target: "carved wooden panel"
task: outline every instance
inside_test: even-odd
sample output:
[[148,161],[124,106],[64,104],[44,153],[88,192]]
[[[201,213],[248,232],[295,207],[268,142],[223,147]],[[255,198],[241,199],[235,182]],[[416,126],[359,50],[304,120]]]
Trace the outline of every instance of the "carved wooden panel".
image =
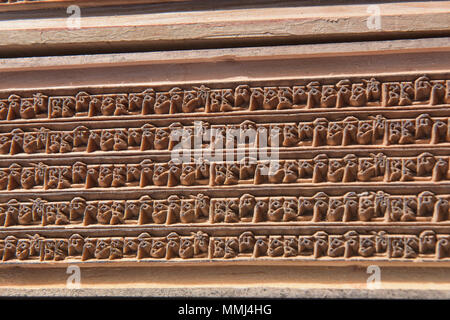
[[176,87],[131,88],[114,92],[100,88],[83,88],[40,90],[33,92],[0,92],[0,264],[90,262],[97,260],[158,263],[164,261],[177,262],[246,261],[258,263],[268,261],[324,261],[331,263],[342,261],[450,261],[450,78],[446,75],[400,75],[386,79],[381,75],[358,79],[293,81],[288,84],[275,80],[256,85],[243,83],[230,84],[180,85]]

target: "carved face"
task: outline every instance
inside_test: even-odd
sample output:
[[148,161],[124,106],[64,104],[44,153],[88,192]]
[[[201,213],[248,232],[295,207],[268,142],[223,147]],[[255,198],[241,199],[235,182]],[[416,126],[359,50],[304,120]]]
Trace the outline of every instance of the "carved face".
[[8,112],[9,107],[5,101],[0,101],[0,120],[6,120]]
[[115,100],[113,96],[104,96],[103,99],[101,107],[101,111],[103,115],[108,116],[109,116],[113,115],[116,108],[116,104]]
[[337,95],[337,91],[332,87],[334,86],[323,86],[322,91],[321,101],[321,105],[326,108],[327,107],[334,107],[336,103]]
[[64,117],[71,117],[75,115],[75,110],[76,102],[74,98],[72,97],[67,97],[63,99],[63,103],[61,115]]
[[[84,217],[85,221],[89,222],[91,218],[93,220],[97,219],[97,212],[98,212],[97,208],[97,204],[93,203],[89,203],[86,207],[85,211],[84,212]],[[107,217],[106,216],[105,221],[107,221]],[[105,208],[106,210],[106,207]]]
[[128,147],[128,134],[127,130],[115,130],[114,137],[114,142],[113,149],[117,151],[120,150],[126,150]]
[[83,216],[86,206],[86,201],[83,199],[79,198],[75,198],[71,201],[70,206],[70,214],[71,220]]
[[255,239],[253,233],[249,231],[242,233],[239,238],[239,252],[244,253],[249,253],[253,252],[253,250],[255,243]]
[[[82,254],[82,261],[95,257],[96,247],[97,243],[97,239],[88,238],[84,240],[84,242]],[[106,259],[106,254],[105,257]]]
[[417,169],[418,175],[424,176],[423,175],[431,174],[431,173],[436,162],[436,159],[430,154],[425,153],[425,154],[420,155],[417,160]]
[[2,134],[4,135],[0,135],[0,151],[2,154],[6,154],[10,152],[11,142],[11,137],[8,135]]
[[335,122],[334,122],[329,124],[327,136],[327,143],[330,145],[336,145],[341,144],[342,135],[343,131],[343,128],[339,123]]
[[298,129],[293,125],[287,125],[283,127],[283,134],[284,140],[282,141],[282,145],[288,147],[294,146],[297,144],[298,140]]
[[125,238],[124,245],[123,253],[126,255],[133,255],[137,252],[138,248],[138,240],[134,238]]
[[40,255],[40,250],[42,242],[42,238],[38,235],[37,234],[31,238],[30,243],[30,256],[36,256]]
[[98,259],[104,259],[109,258],[111,250],[111,240],[109,239],[98,239],[95,250],[95,258]]
[[299,252],[300,255],[305,255],[305,256],[309,255],[313,255],[314,251],[314,237],[312,236],[301,236],[300,235],[298,244]]
[[292,161],[286,161],[284,165],[284,168],[285,176],[283,180],[283,182],[288,183],[296,182],[297,178],[298,166],[296,162]]
[[422,115],[417,118],[416,123],[416,136],[419,138],[429,138],[431,135],[431,131],[433,123],[432,119],[427,115]]
[[344,213],[344,204],[342,200],[340,199],[330,199],[330,204],[327,215],[327,220],[330,221],[341,221]]
[[199,217],[203,217],[201,216],[207,217],[209,214],[209,197],[205,196],[202,194],[198,194],[195,200],[195,204],[196,216]]
[[440,237],[437,243],[436,250],[436,257],[439,259],[441,259],[449,256],[450,244],[450,237],[446,236],[448,237]]
[[267,199],[260,199],[256,201],[255,205],[254,216],[258,218],[256,222],[262,221],[266,219],[266,216],[269,209],[269,200]]
[[113,238],[112,240],[111,238],[110,254],[109,258],[112,259],[122,258],[123,256],[124,240],[121,238]]
[[296,198],[286,198],[284,199],[283,208],[284,213],[283,217],[283,221],[287,221],[296,220],[296,217],[297,219],[299,213],[298,208],[298,202]]
[[101,150],[105,151],[109,151],[113,150],[114,142],[114,130],[103,130],[101,131],[100,146]]
[[296,237],[294,236],[284,236],[284,244],[283,242],[284,250],[284,257],[292,257],[297,255],[298,253],[298,242]]
[[250,100],[250,90],[249,86],[245,85],[240,85],[236,87],[235,92],[235,106],[238,107],[244,104],[248,104]]
[[362,85],[354,84],[352,88],[352,93],[350,99],[350,104],[353,106],[361,106],[365,104],[366,100],[366,91],[363,87]]
[[29,257],[30,253],[30,246],[31,246],[29,241],[21,239],[18,242],[16,250],[16,255],[17,259],[21,260],[25,260]]
[[[102,187],[110,187],[113,179],[113,166],[100,166],[98,172],[98,185]],[[92,169],[95,169],[93,168],[92,168],[88,170],[88,175],[90,174]]]
[[126,182],[127,170],[126,166],[118,166],[116,165],[113,170],[111,186],[114,187],[119,187],[124,186]]
[[284,214],[283,204],[285,199],[281,198],[271,198],[269,202],[268,220],[272,221],[281,221]]
[[[138,239],[139,243],[138,247],[138,251],[137,258],[140,259],[145,258],[151,256],[151,253],[153,246],[152,240],[148,239],[140,238],[142,239]],[[165,254],[165,245],[163,245],[164,251],[161,256],[162,258]],[[158,257],[159,254],[156,249],[155,252],[156,257]]]
[[62,117],[62,110],[63,100],[59,98],[55,98],[51,99],[51,110],[50,117],[53,118],[58,118]]
[[110,202],[104,202],[99,204],[97,216],[97,221],[101,224],[110,224],[111,219],[112,215],[112,211],[111,207],[112,203]]
[[256,257],[263,256],[267,255],[268,247],[268,242],[266,237],[256,237],[256,239],[254,249],[254,256]]
[[330,181],[337,182],[341,180],[342,179],[343,171],[342,173],[340,169],[342,169],[344,168],[344,164],[339,160],[335,159],[331,160],[330,159],[329,170],[329,174],[328,179],[329,177]]
[[374,204],[373,197],[369,196],[363,196],[359,198],[359,205],[358,212],[359,220],[364,221],[370,221],[375,214],[375,208]]
[[169,133],[163,129],[157,129],[155,135],[154,142],[154,146],[156,150],[165,150],[168,148],[169,142]]
[[138,216],[139,214],[140,201],[126,201],[124,216],[125,219],[132,219]]
[[179,236],[173,233],[167,236],[167,247],[166,258],[171,258],[178,257],[179,255],[180,244],[180,240]]
[[203,254],[208,252],[209,238],[207,234],[200,231],[199,231],[195,234],[194,235],[194,253],[195,255],[199,254]]
[[76,234],[74,235],[73,235],[69,238],[68,251],[69,256],[73,256],[80,255],[82,252],[84,244],[84,239],[80,235]]
[[307,99],[307,95],[306,88],[305,86],[294,86],[293,89],[293,103],[296,104],[300,104],[305,103]]
[[376,175],[376,170],[374,162],[372,159],[359,159],[359,166],[358,179],[361,181],[368,181],[373,177]]
[[358,208],[358,201],[357,197],[354,197],[352,195],[344,197],[344,204],[346,209],[351,216],[347,218],[351,219],[357,212]]
[[194,166],[185,164],[183,164],[180,178],[180,182],[184,185],[192,185],[195,183],[196,177]]
[[300,197],[299,200],[299,214],[302,215],[312,215],[313,213],[314,206],[314,202],[312,199],[303,197]]
[[358,252],[361,256],[365,257],[369,257],[374,255],[376,251],[376,241],[374,236],[361,236],[360,239],[359,249]]
[[179,252],[180,257],[184,259],[191,258],[194,256],[194,240],[191,238],[182,238],[181,240]]
[[19,224],[26,225],[31,223],[32,221],[33,216],[32,215],[32,209],[31,205],[21,204],[19,208],[18,221]]
[[72,179],[74,183],[84,183],[87,175],[87,165],[85,164],[80,162],[76,162],[72,167]]
[[141,203],[139,209],[139,215],[148,216],[152,214],[153,212],[153,206],[151,201],[141,201]]
[[239,213],[241,217],[253,216],[253,211],[256,204],[256,200],[254,196],[250,195],[245,195],[241,197],[239,204]]
[[311,141],[313,138],[314,130],[313,126],[309,123],[299,123],[298,128],[298,132],[299,132],[298,136],[300,141]]
[[35,177],[34,168],[24,168],[22,171],[21,178],[21,182],[22,188],[26,189],[30,189],[35,186]]
[[81,92],[76,95],[76,111],[79,112],[87,111],[89,106],[89,101],[90,103],[91,96],[85,92]]
[[141,171],[138,165],[127,165],[126,170],[126,181],[129,182],[139,181],[141,175]]
[[314,166],[310,161],[306,161],[300,160],[299,163],[299,169],[298,167],[299,177],[302,178],[312,178],[314,167]]
[[407,215],[409,219],[407,220],[414,220],[417,212],[417,201],[415,197],[405,197],[404,200],[404,212],[402,218],[404,220],[406,219],[405,215]]
[[44,242],[44,246],[42,254],[43,256],[42,255],[43,260],[53,260],[55,257],[55,248],[56,244],[55,240],[45,240]]
[[65,239],[58,239],[56,240],[55,249],[55,258],[53,258],[57,261],[64,260],[68,254],[68,241]]
[[419,241],[419,249],[420,253],[425,254],[434,253],[436,248],[436,244],[437,240],[436,239],[436,235],[434,231],[425,231],[420,234]]
[[180,217],[180,221],[184,223],[189,223],[194,221],[195,219],[195,205],[193,200],[183,200],[181,206]]
[[152,217],[154,222],[158,224],[160,224],[165,223],[167,219],[168,209],[169,209],[167,204],[166,204],[161,201],[157,201],[154,206],[154,210],[152,213]]
[[225,253],[225,238],[214,238],[213,241],[213,255],[212,253],[213,258],[220,258],[224,257]]
[[404,245],[405,243],[404,250],[404,257],[407,258],[413,258],[417,257],[419,249],[419,240],[417,236],[406,236],[404,240]]
[[357,139],[359,144],[368,144],[372,142],[373,127],[371,122],[359,122],[358,125]]
[[344,239],[340,236],[330,236],[330,241],[328,250],[328,254],[330,257],[334,257],[343,256],[345,252],[345,243]]
[[237,202],[234,200],[226,200],[224,206],[224,214],[225,214],[224,218],[224,222],[228,223],[232,223],[240,221],[239,220],[239,214],[238,216],[239,208]]
[[269,240],[268,255],[272,257],[282,256],[284,252],[284,244],[282,238],[283,237],[277,237],[271,236]]
[[167,185],[168,179],[168,170],[165,165],[155,165],[155,168],[153,174],[153,182],[155,185],[160,186]]
[[404,242],[402,238],[391,238],[390,241],[389,253],[389,257],[394,258],[398,258],[403,256],[404,252]]
[[110,224],[114,225],[116,224],[120,224],[124,223],[125,217],[124,219],[125,203],[124,201],[114,201],[112,205],[111,206],[111,217]]

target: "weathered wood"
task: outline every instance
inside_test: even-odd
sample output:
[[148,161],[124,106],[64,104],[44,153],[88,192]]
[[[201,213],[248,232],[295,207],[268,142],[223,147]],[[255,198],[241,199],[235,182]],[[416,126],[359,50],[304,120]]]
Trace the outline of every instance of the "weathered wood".
[[248,46],[275,44],[350,41],[384,39],[448,36],[450,25],[450,2],[446,1],[433,2],[383,3],[377,5],[380,12],[380,29],[373,29],[367,22],[372,13],[368,12],[368,5],[298,6],[292,4],[287,7],[234,9],[169,12],[151,12],[117,15],[117,11],[110,12],[106,9],[102,15],[85,16],[81,11],[81,29],[68,29],[68,15],[61,11],[58,16],[45,19],[19,18],[0,21],[0,55],[12,56],[46,55],[50,52],[61,54],[97,52],[122,52],[150,50]]

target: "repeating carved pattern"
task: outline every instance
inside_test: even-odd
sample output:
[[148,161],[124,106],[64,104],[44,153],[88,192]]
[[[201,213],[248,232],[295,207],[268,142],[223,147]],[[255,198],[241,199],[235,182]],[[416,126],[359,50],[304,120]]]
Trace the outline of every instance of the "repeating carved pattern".
[[80,126],[71,131],[55,131],[44,128],[23,130],[15,129],[8,133],[0,133],[0,154],[8,154],[13,155],[23,153],[29,154],[40,153],[52,154],[57,153],[111,151],[133,150],[137,151],[160,150],[170,151],[176,147],[180,149],[210,148],[215,149],[236,149],[240,147],[282,147],[287,148],[333,146],[366,145],[379,145],[438,144],[450,142],[450,118],[434,118],[426,114],[422,114],[415,119],[387,119],[380,115],[375,116],[368,120],[360,120],[352,116],[346,118],[342,121],[329,121],[325,118],[318,118],[312,122],[272,124],[257,124],[251,121],[245,121],[239,125],[213,125],[203,122],[197,126],[184,126],[180,123],[176,122],[167,127],[156,127],[149,123],[137,128],[91,129],[84,126]]
[[312,81],[305,85],[283,86],[254,87],[244,84],[238,85],[234,88],[218,89],[212,89],[203,85],[186,89],[176,87],[166,91],[156,91],[152,89],[147,89],[140,93],[128,93],[92,95],[82,91],[73,96],[49,96],[42,93],[36,93],[31,97],[21,97],[14,93],[6,99],[0,100],[0,120],[33,119],[45,118],[52,119],[78,117],[104,117],[148,115],[154,114],[166,115],[182,113],[226,113],[242,111],[273,111],[280,110],[346,108],[411,106],[419,104],[432,106],[446,103],[450,103],[450,80],[433,80],[426,76],[420,76],[414,81],[382,82],[374,78],[355,81],[344,79],[332,84],[322,84],[318,81]]
[[215,162],[201,161],[189,163],[178,163],[176,159],[163,163],[155,163],[147,159],[138,164],[108,164],[90,165],[80,162],[71,165],[54,166],[40,163],[27,167],[23,167],[16,163],[11,164],[8,168],[0,168],[0,190],[37,189],[47,190],[52,189],[85,188],[153,187],[198,186],[220,186],[244,184],[260,185],[265,184],[320,183],[344,183],[369,182],[373,183],[388,182],[429,182],[448,181],[450,177],[449,166],[449,156],[437,157],[427,152],[415,157],[387,157],[381,153],[367,157],[359,157],[353,154],[349,154],[341,158],[329,158],[324,154],[317,155],[314,159],[267,161],[258,161],[248,158],[244,158],[238,162]]
[[[366,260],[448,261],[450,257],[449,211],[450,192],[445,189],[450,183],[450,115],[447,110],[450,103],[450,80],[417,76],[415,80],[387,81],[369,77],[363,80],[322,80],[297,85],[256,87],[243,84],[223,89],[209,88],[204,85],[164,90],[148,89],[141,92],[102,93],[92,94],[83,91],[71,96],[36,93],[29,98],[12,94],[0,101],[0,257],[5,264],[26,261],[34,262],[118,260],[129,261],[203,261],[228,259],[257,260],[272,259],[337,261],[347,259]],[[281,158],[267,156],[280,149]]]
[[410,221],[433,222],[445,222],[450,220],[449,213],[450,195],[437,195],[428,191],[423,191],[418,195],[396,196],[380,191],[359,193],[349,192],[340,196],[330,196],[323,192],[319,192],[310,197],[278,196],[256,197],[250,194],[245,194],[238,198],[211,198],[203,194],[199,194],[187,197],[171,195],[166,199],[152,199],[148,194],[136,200],[109,200],[87,201],[81,197],[76,197],[69,201],[48,201],[38,198],[23,203],[13,199],[4,204],[0,204],[0,226],[8,227],[16,225],[27,226],[40,225],[44,226],[61,225],[91,225],[95,224],[112,225],[182,224],[199,223],[211,224],[230,223],[244,223],[331,222],[406,222]]
[[17,260],[58,261],[73,259],[81,261],[92,260],[111,260],[122,259],[151,261],[155,260],[212,259],[231,259],[250,258],[254,259],[269,258],[284,259],[288,258],[316,260],[349,259],[353,258],[362,259],[409,259],[448,260],[450,256],[450,234],[437,234],[431,230],[426,230],[418,234],[389,234],[383,231],[369,234],[360,234],[355,231],[349,231],[343,234],[329,234],[321,230],[311,235],[256,235],[249,231],[244,232],[237,236],[216,237],[202,231],[199,231],[188,236],[182,236],[173,232],[164,237],[155,237],[145,232],[136,237],[84,237],[78,234],[74,234],[67,238],[47,238],[36,234],[18,238],[14,236],[8,236],[0,241],[0,254],[2,261]]

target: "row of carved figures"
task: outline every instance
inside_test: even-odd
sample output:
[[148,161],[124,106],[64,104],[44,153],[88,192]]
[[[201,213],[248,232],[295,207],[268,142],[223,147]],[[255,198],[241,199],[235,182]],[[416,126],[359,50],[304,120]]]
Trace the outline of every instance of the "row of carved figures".
[[256,197],[250,194],[245,194],[238,198],[211,198],[203,194],[199,194],[187,197],[172,195],[162,200],[156,200],[146,195],[137,200],[110,200],[88,201],[78,196],[69,201],[48,202],[39,197],[29,202],[20,202],[14,199],[0,205],[0,225],[7,227],[15,225],[90,225],[96,224],[111,225],[127,224],[125,225],[211,223],[209,224],[228,223],[295,222],[348,222],[352,221],[365,222],[419,221],[426,222],[434,222],[449,221],[449,207],[450,195],[437,195],[426,190],[418,195],[395,196],[379,191],[359,193],[349,192],[341,196],[329,196],[321,191],[312,197],[276,196]]
[[372,106],[380,107],[407,106],[418,104],[436,105],[450,102],[450,80],[430,80],[427,76],[422,76],[413,81],[387,82],[381,82],[373,78],[354,83],[346,79],[333,84],[322,84],[318,81],[313,81],[305,85],[286,87],[251,87],[247,85],[239,85],[235,88],[223,89],[211,89],[203,85],[186,90],[176,87],[168,91],[156,91],[148,88],[141,93],[130,93],[91,95],[85,92],[80,92],[74,96],[54,96],[50,97],[41,93],[36,93],[30,98],[23,98],[15,94],[10,95],[7,99],[0,100],[0,120],[48,118],[87,117],[162,114],[193,113],[201,112],[203,113],[268,110],[329,108],[338,108]]
[[437,234],[431,230],[425,230],[418,235],[398,234],[389,234],[383,231],[376,233],[360,235],[355,231],[349,231],[344,234],[328,234],[321,230],[312,235],[255,235],[249,231],[244,232],[238,236],[216,237],[200,231],[187,236],[181,236],[173,232],[164,237],[155,237],[145,232],[136,237],[110,237],[106,238],[84,237],[76,233],[67,238],[46,238],[37,234],[19,238],[9,236],[0,241],[0,257],[5,261],[16,259],[21,260],[60,261],[67,258],[84,261],[93,259],[98,260],[107,259],[111,260],[127,258],[131,260],[151,259],[195,259],[270,258],[305,258],[326,260],[335,258],[348,259],[354,257],[362,259],[367,258],[379,258],[383,260],[400,258],[407,259],[445,259],[450,257],[450,234]]
[[214,150],[251,148],[345,146],[352,145],[379,145],[434,144],[450,142],[450,118],[433,118],[426,114],[422,114],[415,119],[386,119],[379,115],[370,120],[360,120],[354,117],[348,117],[341,121],[329,121],[324,118],[319,118],[312,122],[307,122],[280,124],[257,124],[251,121],[245,121],[240,125],[217,125],[211,126],[207,123],[203,122],[197,126],[184,126],[179,123],[173,123],[167,127],[155,127],[149,123],[140,128],[90,129],[84,126],[80,126],[71,131],[57,131],[41,128],[25,132],[21,129],[15,129],[8,133],[0,133],[0,154],[37,153],[57,153],[134,150],[138,151],[157,150],[182,150],[209,149]]
[[363,182],[379,183],[388,182],[431,182],[446,181],[450,179],[449,164],[449,156],[439,157],[435,156],[430,153],[423,153],[416,157],[387,157],[381,154],[359,157],[351,153],[341,158],[329,158],[324,154],[320,154],[313,159],[291,160],[257,161],[253,159],[245,158],[240,161],[228,162],[214,162],[204,161],[183,163],[173,160],[163,163],[155,163],[147,159],[138,164],[115,164],[87,165],[81,162],[77,162],[72,165],[50,166],[43,163],[39,163],[32,166],[23,167],[18,164],[12,164],[7,168],[0,168],[0,190],[33,189],[45,189],[91,188],[100,187],[104,188],[162,186],[170,187],[181,186],[209,186],[279,184],[306,183],[340,183]]

